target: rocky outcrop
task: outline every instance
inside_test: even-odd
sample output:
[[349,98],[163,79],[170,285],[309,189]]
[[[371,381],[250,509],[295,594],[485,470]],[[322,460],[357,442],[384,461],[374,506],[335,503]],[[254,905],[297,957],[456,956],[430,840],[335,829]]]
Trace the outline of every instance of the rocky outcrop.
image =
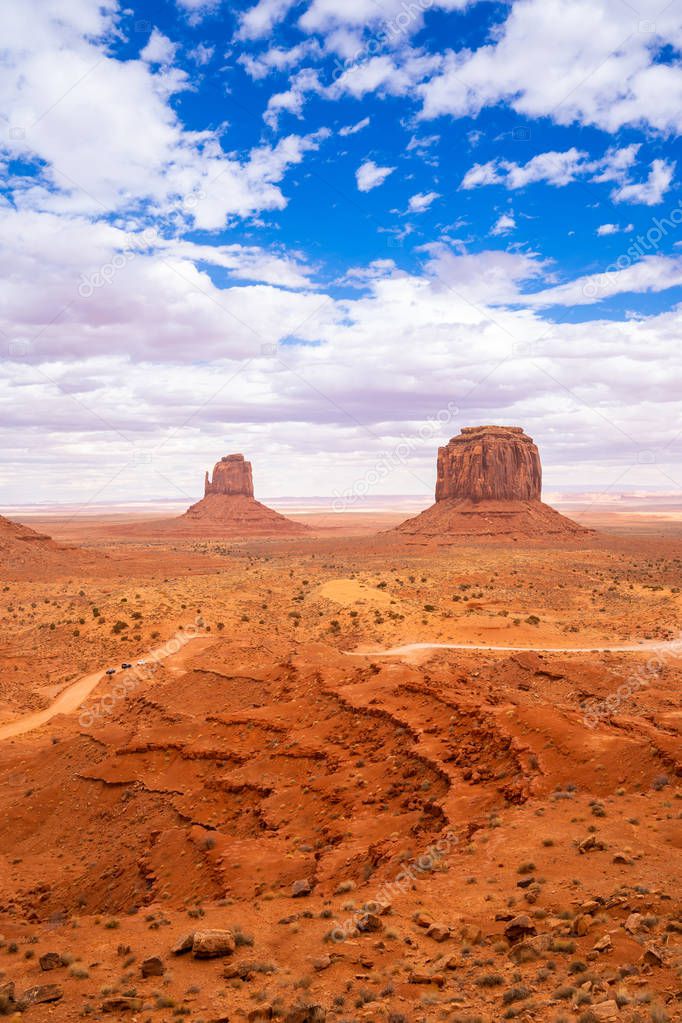
[[204,483],[204,498],[190,507],[184,515],[167,525],[165,531],[171,531],[177,534],[214,536],[239,538],[296,535],[307,532],[307,527],[291,520],[255,500],[251,463],[241,454],[231,454],[222,458],[214,467],[211,480],[206,472]]
[[436,503],[422,513],[397,527],[396,532],[434,540],[461,537],[519,540],[550,537],[566,538],[582,536],[590,532],[541,501],[542,470],[538,448],[520,427],[481,426],[465,428],[438,451],[436,495]]
[[519,427],[480,426],[463,428],[460,434],[438,450],[436,501],[451,499],[486,500],[541,500],[542,473],[539,451],[531,438]]
[[240,495],[253,498],[254,493],[251,463],[245,460],[243,454],[231,454],[223,457],[214,467],[212,481],[209,481],[208,471],[205,476],[205,490],[204,495],[217,494],[231,496]]
[[84,551],[76,547],[66,547],[55,542],[48,536],[0,515],[0,569],[2,573],[11,572],[13,576],[19,577],[28,573],[34,578],[42,578],[43,574],[62,573],[70,573],[102,564],[106,559],[103,555]]

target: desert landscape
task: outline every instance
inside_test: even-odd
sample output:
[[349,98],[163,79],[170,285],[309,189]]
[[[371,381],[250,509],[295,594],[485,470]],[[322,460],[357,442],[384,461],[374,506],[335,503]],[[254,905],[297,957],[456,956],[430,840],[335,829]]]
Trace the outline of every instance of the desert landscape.
[[682,1023],[682,0],[4,0],[0,33],[0,1023]]
[[364,515],[361,530],[341,513],[333,527],[271,514],[269,536],[243,455],[218,462],[206,517],[107,523],[69,524],[67,546],[54,519],[54,538],[2,519],[2,615],[0,735],[0,1013],[38,1021],[82,1018],[327,1021],[669,1020],[679,1019],[682,967],[680,710],[682,533],[675,521],[655,527],[646,517],[576,522],[541,504],[539,450],[522,431],[496,427],[465,430],[439,451],[437,502],[416,518]]

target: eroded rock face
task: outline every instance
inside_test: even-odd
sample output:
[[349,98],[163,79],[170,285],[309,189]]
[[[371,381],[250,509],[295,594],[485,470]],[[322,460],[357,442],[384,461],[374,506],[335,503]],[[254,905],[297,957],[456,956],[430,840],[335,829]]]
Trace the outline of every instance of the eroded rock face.
[[240,495],[253,498],[254,494],[251,463],[245,460],[243,454],[232,454],[224,457],[215,465],[212,480],[209,480],[209,473],[205,477],[205,496],[216,494],[232,496]]
[[540,500],[542,476],[539,452],[533,441],[520,427],[480,426],[465,428],[445,446],[438,450],[436,502],[451,499],[484,500]]

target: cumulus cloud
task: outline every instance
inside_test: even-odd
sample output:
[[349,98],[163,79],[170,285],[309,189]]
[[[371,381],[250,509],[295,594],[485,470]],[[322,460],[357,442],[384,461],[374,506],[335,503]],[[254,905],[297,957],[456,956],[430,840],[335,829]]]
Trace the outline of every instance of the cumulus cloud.
[[674,161],[654,160],[647,178],[644,182],[634,182],[630,179],[641,144],[632,144],[620,149],[612,146],[601,159],[591,159],[588,153],[573,147],[566,151],[552,151],[539,154],[522,164],[500,158],[481,164],[474,164],[462,179],[461,188],[468,190],[488,185],[500,185],[512,190],[523,188],[534,183],[543,182],[556,187],[562,187],[582,178],[598,183],[616,182],[620,185],[610,193],[613,201],[654,205],[661,202],[672,182],[676,166]]
[[[96,216],[135,209],[147,201],[158,215],[175,211],[185,196],[205,196],[196,209],[195,226],[212,229],[224,226],[231,218],[249,216],[262,210],[283,208],[287,201],[278,186],[290,165],[300,162],[304,153],[316,148],[328,132],[284,138],[275,146],[258,146],[245,158],[226,154],[216,133],[185,130],[169,102],[169,94],[188,86],[185,72],[174,68],[154,71],[155,63],[116,60],[108,55],[106,41],[113,29],[112,11],[101,6],[97,18],[80,4],[61,7],[58,14],[49,6],[34,9],[34,19],[21,15],[18,8],[5,18],[2,31],[6,57],[0,68],[0,100],[13,127],[1,143],[8,156],[33,166],[23,179],[14,179],[15,201],[18,207]],[[154,62],[170,56],[172,46],[164,35],[153,34],[147,45]],[[192,206],[184,210],[192,220]]]
[[356,171],[356,180],[358,189],[362,192],[367,192],[383,184],[387,177],[395,171],[396,167],[381,166],[377,165],[373,160],[366,160]]
[[533,118],[548,116],[560,124],[592,124],[612,133],[626,125],[646,125],[664,132],[679,132],[682,127],[682,68],[656,59],[670,46],[678,50],[680,42],[679,16],[674,3],[662,8],[658,0],[641,0],[636,12],[619,0],[529,0],[511,5],[507,19],[492,41],[472,51],[447,52],[441,72],[418,86],[423,102],[422,117],[475,116],[485,107],[504,101],[519,113]]
[[513,214],[509,213],[502,213],[492,228],[490,233],[495,236],[505,235],[516,229],[516,221]]
[[370,122],[370,117],[368,116],[352,125],[344,126],[339,130],[339,136],[344,137],[355,134],[369,126]]
[[440,194],[434,191],[418,193],[410,197],[408,204],[408,212],[413,213],[419,213],[427,211],[435,200],[440,198]]
[[621,185],[612,194],[613,201],[619,203],[623,202],[647,205],[656,205],[660,203],[669,189],[675,172],[676,162],[657,159],[652,162],[650,171],[646,180],[638,183],[634,182]]
[[170,64],[174,59],[177,47],[171,40],[157,29],[155,27],[146,45],[140,53],[141,59],[153,64]]
[[617,224],[611,223],[605,223],[597,227],[596,234],[601,237],[616,234],[621,232],[630,233],[634,228],[634,224],[629,224],[623,227]]
[[682,257],[673,258],[656,255],[646,256],[622,269],[611,269],[600,273],[582,276],[570,282],[524,296],[524,301],[530,306],[573,305],[588,305],[616,295],[630,293],[657,293],[682,285]]

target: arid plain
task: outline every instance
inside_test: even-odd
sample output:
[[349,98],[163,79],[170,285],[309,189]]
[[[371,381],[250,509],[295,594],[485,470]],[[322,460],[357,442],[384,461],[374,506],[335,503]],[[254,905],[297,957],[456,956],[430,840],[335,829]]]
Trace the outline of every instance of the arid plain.
[[682,1019],[682,909],[679,881],[682,847],[681,730],[682,526],[675,515],[592,513],[573,516],[592,529],[565,536],[435,536],[394,529],[406,516],[395,514],[299,514],[294,535],[243,538],[180,534],[119,518],[31,519],[42,539],[3,521],[0,668],[0,1012],[32,1020],[70,1021],[85,1016],[142,1020],[428,1021],[579,1020],[661,1021]]

